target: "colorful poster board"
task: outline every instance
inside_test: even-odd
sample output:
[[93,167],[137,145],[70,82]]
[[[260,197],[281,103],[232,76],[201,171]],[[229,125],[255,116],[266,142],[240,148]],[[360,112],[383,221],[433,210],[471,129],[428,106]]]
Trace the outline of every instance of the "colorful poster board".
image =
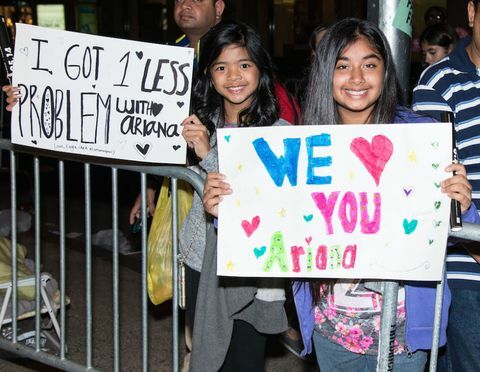
[[415,280],[438,280],[441,276],[449,225],[450,199],[440,191],[440,182],[451,176],[443,170],[452,161],[451,123],[420,124],[298,126],[218,129],[219,168],[231,186],[234,194],[225,196],[219,207],[217,273],[226,276],[340,278]]
[[12,143],[49,150],[87,155],[146,162],[185,164],[186,154],[186,145],[181,133],[180,123],[189,115],[191,81],[193,61],[193,49],[139,42],[50,29],[18,23],[15,47],[13,83],[20,88],[22,96],[12,114]]

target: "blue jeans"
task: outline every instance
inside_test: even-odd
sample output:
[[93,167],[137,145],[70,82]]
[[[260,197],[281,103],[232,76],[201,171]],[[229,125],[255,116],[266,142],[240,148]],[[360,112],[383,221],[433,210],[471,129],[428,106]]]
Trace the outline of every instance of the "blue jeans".
[[452,301],[449,313],[449,320],[447,330],[447,343],[446,354],[444,358],[439,359],[439,371],[462,372],[480,371],[480,318],[478,314],[480,307],[480,291],[476,290],[462,289],[451,288],[452,297]]
[[[347,371],[366,372],[376,372],[377,360],[377,355],[368,355],[358,354],[348,351],[342,346],[332,342],[318,333],[314,331],[313,341],[319,367],[321,372],[343,372]],[[423,351],[417,351],[412,354],[399,354],[394,356],[394,372],[423,372],[427,361],[427,353]]]

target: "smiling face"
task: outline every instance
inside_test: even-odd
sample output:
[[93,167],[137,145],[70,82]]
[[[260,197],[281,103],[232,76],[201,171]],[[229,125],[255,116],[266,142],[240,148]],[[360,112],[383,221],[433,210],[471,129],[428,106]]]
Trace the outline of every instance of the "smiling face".
[[174,17],[175,21],[181,30],[190,38],[198,39],[204,35],[211,28],[221,20],[222,15],[225,5],[223,0],[175,0],[174,5]]
[[384,63],[381,56],[370,44],[365,38],[360,37],[344,49],[337,61],[333,77],[333,97],[336,102],[339,115],[343,124],[360,124],[367,123],[374,108],[381,94],[383,88],[384,70]]
[[257,89],[259,81],[259,69],[250,57],[245,47],[236,45],[231,45],[224,48],[222,52],[212,65],[210,69],[212,82],[215,89],[224,99],[224,110],[226,118],[226,122],[234,123],[238,123],[238,113],[249,107],[252,102],[254,93]]
[[333,77],[333,97],[336,102],[339,115],[343,124],[362,124],[367,123],[374,108],[383,89],[383,79],[385,72],[383,60],[381,56],[370,44],[365,38],[360,37],[344,49],[337,61]]
[[426,64],[430,65],[437,62],[443,58],[451,52],[452,47],[448,48],[443,47],[438,45],[432,45],[425,41],[421,43],[421,45],[422,53]]

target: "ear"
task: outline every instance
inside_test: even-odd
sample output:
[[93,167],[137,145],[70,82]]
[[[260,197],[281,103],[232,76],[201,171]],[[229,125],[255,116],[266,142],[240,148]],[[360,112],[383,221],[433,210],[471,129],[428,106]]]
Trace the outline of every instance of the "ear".
[[475,6],[473,2],[474,1],[469,1],[467,6],[467,10],[468,16],[469,27],[473,27],[475,15]]
[[225,6],[225,4],[223,0],[217,0],[215,3],[215,11],[216,21],[219,22],[221,21],[223,12],[224,12]]
[[447,54],[449,54],[453,51],[454,47],[454,45],[452,44],[448,47],[447,52]]

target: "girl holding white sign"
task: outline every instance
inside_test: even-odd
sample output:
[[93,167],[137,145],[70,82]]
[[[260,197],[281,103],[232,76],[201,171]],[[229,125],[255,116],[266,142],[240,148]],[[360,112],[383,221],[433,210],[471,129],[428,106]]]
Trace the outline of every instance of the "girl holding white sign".
[[[346,19],[331,27],[320,44],[311,71],[305,109],[305,120],[307,124],[360,124],[428,122],[433,121],[400,106],[400,94],[392,56],[386,37],[373,23],[355,19]],[[304,326],[303,333],[305,344],[309,347],[312,334],[318,362],[321,368],[329,371],[350,370],[376,370],[381,308],[381,295],[369,289],[368,283],[363,280],[312,282],[311,292],[303,285],[297,285],[298,301],[313,298],[314,308],[298,308],[299,316],[310,320],[310,328]],[[394,343],[394,371],[423,371],[427,360],[426,350],[431,347],[436,284],[427,282],[406,283],[400,286],[397,308],[396,335]],[[479,216],[471,207],[471,187],[467,179],[464,165],[452,164],[445,168],[445,172],[457,172],[454,176],[442,182],[442,192],[460,202],[465,221],[472,221]],[[445,293],[441,346],[446,342],[445,331],[450,295]]]
[[[392,56],[387,40],[377,26],[366,21],[354,19],[345,19],[330,27],[317,48],[309,78],[309,84],[307,89],[304,116],[306,124],[360,124],[432,122],[430,118],[419,115],[401,106],[400,94]],[[380,294],[369,289],[368,282],[359,279],[304,282],[295,283],[294,293],[305,347],[303,356],[311,351],[313,342],[321,371],[376,371],[382,298]],[[431,347],[436,283],[424,282],[406,282],[400,286],[397,309],[396,336],[394,343],[394,371],[424,371],[427,358],[426,350]],[[450,164],[444,171],[457,173],[441,183],[442,192],[460,202],[464,221],[477,223],[480,218],[471,204],[471,188],[462,164]],[[223,196],[232,192],[224,177],[217,173],[210,173],[207,179],[204,192],[204,207],[210,213],[218,215],[218,205]],[[440,343],[444,345],[446,340],[445,329],[450,298],[448,288],[445,294]]]
[[[216,275],[216,233],[210,216],[206,216],[201,199],[195,194],[191,210],[182,227],[180,242],[180,258],[185,264],[187,303],[187,314],[191,321],[195,319],[193,327],[193,340],[190,370],[233,371],[264,371],[264,356],[267,334],[279,333],[286,330],[287,322],[283,306],[285,298],[283,280],[262,279],[264,280],[232,278],[226,283]],[[215,128],[284,125],[290,124],[279,118],[279,110],[274,91],[274,82],[272,62],[257,33],[246,24],[218,24],[204,38],[193,93],[193,114],[184,120],[182,133],[188,145],[198,156],[201,175],[219,171]]]

